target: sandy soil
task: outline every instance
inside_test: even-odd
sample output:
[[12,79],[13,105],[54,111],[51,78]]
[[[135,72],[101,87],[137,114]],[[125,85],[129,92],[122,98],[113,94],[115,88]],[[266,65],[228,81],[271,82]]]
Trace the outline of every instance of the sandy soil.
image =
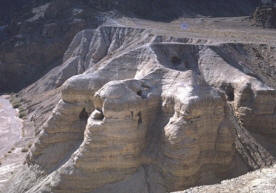
[[4,153],[6,153],[16,142],[20,140],[21,134],[21,129],[23,125],[22,123],[23,121],[19,118],[17,116],[17,112],[12,106],[9,101],[8,97],[10,97],[7,95],[2,95],[4,96],[0,96],[0,145],[1,143],[0,150],[0,157],[2,157]]
[[21,129],[23,125],[23,120],[17,117],[17,113],[16,109],[13,109],[13,108],[9,101],[9,96],[7,95],[3,95],[1,96],[0,97],[0,165],[1,163],[0,172],[0,186],[1,188],[1,184],[7,181],[10,171],[14,170],[18,165],[16,162],[11,164],[7,163],[8,162],[4,163],[3,161],[7,156],[7,154],[11,154],[12,152],[21,151],[15,148],[15,144],[21,139]]

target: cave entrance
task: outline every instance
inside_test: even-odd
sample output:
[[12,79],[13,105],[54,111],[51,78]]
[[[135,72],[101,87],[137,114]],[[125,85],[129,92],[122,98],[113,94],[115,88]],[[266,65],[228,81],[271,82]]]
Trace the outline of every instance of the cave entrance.
[[137,115],[138,117],[138,125],[142,124],[142,115],[140,111]]
[[83,121],[87,121],[88,117],[89,117],[87,111],[86,113],[86,109],[84,108],[83,108],[79,115],[79,119]]
[[175,56],[173,56],[172,58],[171,56],[171,61],[173,65],[173,66],[177,66],[181,64],[181,59],[179,57]]
[[234,101],[234,96],[235,98],[234,93],[234,88],[233,87],[229,87],[226,91],[227,99],[229,101]]
[[224,89],[224,91],[226,95],[227,101],[234,101],[235,97],[234,91],[234,87],[230,84],[223,84],[221,87],[223,91]]

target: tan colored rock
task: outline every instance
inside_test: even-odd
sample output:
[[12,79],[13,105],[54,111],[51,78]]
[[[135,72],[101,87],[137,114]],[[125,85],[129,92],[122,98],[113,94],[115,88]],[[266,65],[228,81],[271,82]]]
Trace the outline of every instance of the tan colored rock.
[[[58,85],[62,83],[60,100],[51,115],[41,128],[41,131],[27,158],[28,168],[36,168],[33,173],[43,170],[41,177],[35,182],[26,178],[27,188],[22,185],[8,187],[6,192],[80,193],[92,192],[99,193],[108,191],[113,192],[135,191],[161,193],[181,190],[195,185],[212,183],[240,174],[248,169],[241,168],[244,163],[235,150],[236,131],[251,124],[253,119],[271,120],[267,132],[273,129],[274,105],[274,90],[258,79],[245,73],[223,57],[216,49],[224,46],[228,49],[232,49],[231,45],[209,45],[207,41],[200,44],[190,44],[181,39],[155,35],[146,30],[120,27],[102,27],[96,30],[88,30],[79,33],[72,42],[64,57],[64,62],[58,72],[42,80],[46,83],[49,77]],[[124,187],[126,183],[136,184],[138,188]],[[265,158],[270,156],[268,152],[260,157]],[[24,172],[20,171],[15,177],[22,176]],[[70,68],[78,68],[77,72],[72,72]],[[70,73],[81,74],[70,77]],[[268,115],[269,119],[263,118],[264,114]],[[249,121],[241,124],[244,119]],[[257,129],[262,125],[256,125]]]
[[276,167],[274,166],[272,167],[263,169],[248,173],[248,174],[229,180],[222,181],[220,184],[211,185],[207,186],[202,186],[189,189],[184,191],[178,192],[173,192],[176,193],[204,193],[208,192],[217,193],[229,193],[233,192],[250,193],[259,193],[263,192],[270,193],[274,193],[276,190],[275,182],[276,178],[275,173],[276,175]]

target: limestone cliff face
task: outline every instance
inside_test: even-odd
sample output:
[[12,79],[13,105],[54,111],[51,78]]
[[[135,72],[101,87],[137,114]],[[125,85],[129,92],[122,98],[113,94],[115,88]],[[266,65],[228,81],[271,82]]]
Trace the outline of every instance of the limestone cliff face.
[[[241,46],[227,43],[215,45],[202,40],[192,44],[190,40],[152,34],[149,30],[120,27],[102,27],[95,30],[85,30],[77,34],[64,55],[63,64],[48,74],[35,85],[29,88],[29,92],[45,91],[61,86],[61,97],[52,114],[39,130],[38,138],[28,154],[25,169],[18,172],[14,179],[23,178],[26,183],[7,186],[5,192],[30,192],[77,193],[94,192],[146,193],[153,192],[160,193],[180,190],[194,185],[212,183],[224,178],[240,174],[241,161],[234,146],[237,140],[236,130],[243,128],[253,129],[261,132],[274,134],[275,108],[275,90],[267,85],[259,78],[246,70],[244,65],[227,55],[228,51]],[[242,58],[242,54],[236,50],[234,58]],[[270,156],[267,152],[261,155],[261,161]],[[269,123],[265,128],[263,122]]]

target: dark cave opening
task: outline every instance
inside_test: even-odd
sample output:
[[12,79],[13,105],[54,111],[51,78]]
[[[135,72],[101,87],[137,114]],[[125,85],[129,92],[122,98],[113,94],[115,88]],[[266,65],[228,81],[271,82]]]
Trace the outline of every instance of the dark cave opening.
[[138,125],[142,124],[142,115],[140,111],[137,115],[138,117]]
[[137,95],[141,97],[142,97],[142,90],[138,90],[140,91],[137,91]]
[[147,94],[142,91],[144,90],[140,90],[135,93],[143,99],[147,98],[146,95]]
[[87,121],[88,117],[89,117],[87,111],[86,113],[86,109],[84,108],[83,108],[79,115],[80,120],[85,121]]
[[223,84],[221,87],[221,89],[225,92],[227,99],[227,101],[234,101],[235,97],[234,91],[234,87],[230,84]]
[[93,119],[98,120],[103,120],[104,119],[104,115],[101,109],[96,109],[92,114]]
[[227,100],[230,101],[234,101],[234,96],[235,98],[234,93],[234,88],[232,87],[228,87],[230,88],[226,90]]
[[180,65],[181,61],[182,60],[178,57],[176,56],[172,56],[174,57],[171,57],[171,61],[174,66],[176,66]]

